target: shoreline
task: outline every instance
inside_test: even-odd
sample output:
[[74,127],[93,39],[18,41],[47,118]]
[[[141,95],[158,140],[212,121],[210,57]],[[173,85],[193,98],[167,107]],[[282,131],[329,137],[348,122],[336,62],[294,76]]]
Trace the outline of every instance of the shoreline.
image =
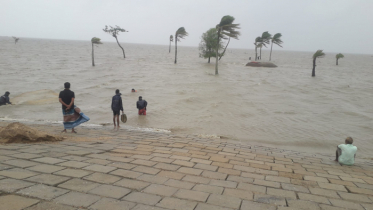
[[[114,131],[112,128],[113,125],[87,126],[81,126],[81,125],[76,128],[78,133],[76,134],[69,133],[69,131],[66,133],[60,133],[63,129],[62,124],[53,123],[51,124],[41,120],[39,124],[34,121],[23,121],[25,122],[20,122],[30,127],[53,135],[63,137],[65,141],[86,142],[102,140],[108,140],[114,138],[121,138],[125,139],[127,137],[128,133],[132,134],[134,133],[156,135],[180,138],[189,138],[205,140],[211,140],[221,142],[228,142],[238,144],[245,146],[264,147],[286,151],[294,153],[302,154],[306,156],[312,157],[316,157],[328,160],[333,160],[335,156],[333,150],[329,153],[310,153],[302,151],[279,148],[278,145],[267,143],[262,144],[258,142],[254,141],[243,141],[229,138],[225,137],[221,138],[217,138],[213,136],[203,136],[196,134],[175,134],[171,132],[158,132],[153,130],[128,129],[123,127],[118,131]],[[359,157],[358,155],[355,161],[358,163],[363,164],[373,165],[373,158],[367,157]],[[20,121],[4,121],[0,120],[0,127],[4,127],[9,124],[14,122],[18,122]],[[47,142],[35,142],[38,143],[49,143]]]

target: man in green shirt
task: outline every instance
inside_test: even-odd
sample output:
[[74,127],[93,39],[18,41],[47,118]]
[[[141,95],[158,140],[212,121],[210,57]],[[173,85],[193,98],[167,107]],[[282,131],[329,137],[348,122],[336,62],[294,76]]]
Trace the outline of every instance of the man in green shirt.
[[340,164],[347,165],[353,165],[356,156],[357,148],[356,146],[352,145],[353,141],[354,140],[350,137],[347,137],[345,141],[345,144],[342,144],[338,145],[336,153],[336,160],[334,161],[338,161]]

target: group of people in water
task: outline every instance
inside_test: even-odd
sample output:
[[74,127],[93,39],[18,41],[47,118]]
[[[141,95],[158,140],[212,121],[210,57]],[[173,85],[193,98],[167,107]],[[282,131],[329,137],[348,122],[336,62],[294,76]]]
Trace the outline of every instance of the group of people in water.
[[[79,125],[90,120],[89,117],[84,114],[81,109],[74,105],[75,96],[74,92],[70,90],[70,82],[65,82],[64,85],[64,90],[60,92],[59,97],[59,101],[62,105],[63,120],[64,128],[62,132],[66,132],[66,129],[72,129],[72,134],[77,132],[73,129]],[[113,112],[113,117],[114,129],[120,129],[119,121],[120,111],[122,111],[122,115],[124,115],[123,110],[123,105],[120,91],[121,90],[117,89],[114,96],[112,98],[111,108]],[[146,115],[147,101],[142,99],[142,96],[139,96],[139,99],[136,104],[138,111],[138,115]],[[134,89],[132,89],[131,92],[138,92]]]
[[[64,90],[60,92],[59,97],[59,101],[62,105],[62,107],[64,130],[61,132],[66,132],[66,129],[72,129],[72,134],[77,132],[73,129],[82,123],[86,122],[90,120],[76,105],[74,105],[75,96],[74,92],[70,90],[70,83],[66,82],[64,85]],[[353,139],[349,137],[345,139],[345,144],[341,144],[337,146],[336,157],[335,161],[341,164],[346,165],[353,165],[355,162],[357,147],[353,145]],[[120,129],[119,121],[119,117],[121,110],[123,115],[123,105],[120,91],[117,89],[114,96],[112,98],[112,102],[111,107],[113,114],[114,129]],[[138,111],[138,115],[146,115],[147,101],[142,99],[142,96],[139,96],[139,99],[136,104]],[[6,91],[4,95],[0,97],[0,106],[2,105],[11,104],[9,96],[10,92]],[[136,90],[132,88],[131,92],[136,92]]]

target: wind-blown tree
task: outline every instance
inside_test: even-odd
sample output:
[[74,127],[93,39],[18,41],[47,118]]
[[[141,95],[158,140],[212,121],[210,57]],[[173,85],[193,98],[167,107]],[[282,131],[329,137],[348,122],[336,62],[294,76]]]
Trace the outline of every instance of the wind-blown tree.
[[222,42],[221,40],[218,45],[217,39],[218,40],[217,32],[216,28],[212,28],[202,34],[201,39],[201,41],[199,45],[200,54],[199,56],[204,58],[207,59],[208,57],[208,63],[210,63],[210,58],[212,57],[216,57],[216,47],[220,48],[219,49],[219,50],[223,48]]
[[13,38],[15,42],[15,45],[19,40],[21,38],[14,37],[13,35]]
[[263,46],[264,46],[266,45],[262,42],[261,42],[257,44],[257,48],[261,49],[260,50],[259,60],[261,60],[261,51]]
[[344,58],[344,55],[340,53],[339,52],[336,56],[336,65],[338,65],[338,61],[340,58]]
[[[227,39],[227,37],[237,39],[240,34],[240,32],[236,30],[239,29],[240,29],[239,24],[233,24],[233,23],[235,19],[233,16],[225,15],[227,16],[223,16],[219,24],[217,25],[216,26],[218,38],[217,39],[217,45],[219,44],[221,39]],[[216,56],[215,73],[216,76],[218,73],[218,56]],[[218,52],[218,50],[220,49],[216,48],[216,55],[220,54]]]
[[260,37],[256,37],[254,44],[255,46],[255,61],[256,61],[258,57],[257,53],[257,49],[260,45],[262,42],[262,38]]
[[263,46],[266,47],[267,47],[266,44],[269,44],[272,37],[272,35],[266,31],[267,32],[263,32],[261,38],[260,54],[259,59],[260,57],[260,61],[262,57],[261,55],[261,51]]
[[91,39],[92,47],[92,66],[95,66],[94,59],[94,45],[97,44],[102,44],[102,41],[101,43],[100,38],[94,37]]
[[188,34],[185,29],[184,27],[181,27],[176,31],[175,36],[175,60],[174,62],[176,65],[177,61],[177,42],[180,42],[180,39],[184,39],[185,36],[188,36]]
[[323,50],[317,50],[313,56],[313,66],[312,73],[312,77],[315,77],[315,73],[316,61],[317,58],[321,58],[325,56],[325,53],[323,53]]
[[230,37],[228,37],[228,41],[226,46],[225,46],[224,50],[219,56],[219,62],[220,60],[224,55],[228,46],[230,41]]
[[116,39],[117,43],[122,50],[124,58],[125,58],[125,53],[123,48],[120,44],[117,37],[119,34],[119,32],[130,32],[128,31],[127,31],[116,25],[115,27],[109,26],[108,28],[107,24],[103,30],[105,32],[111,35]]
[[171,51],[171,44],[173,41],[173,35],[170,35],[170,39],[169,50],[169,54]]
[[281,40],[282,34],[280,33],[276,33],[271,39],[271,48],[269,61],[271,61],[271,57],[273,44],[275,44],[281,47],[283,47],[280,45],[284,42]]

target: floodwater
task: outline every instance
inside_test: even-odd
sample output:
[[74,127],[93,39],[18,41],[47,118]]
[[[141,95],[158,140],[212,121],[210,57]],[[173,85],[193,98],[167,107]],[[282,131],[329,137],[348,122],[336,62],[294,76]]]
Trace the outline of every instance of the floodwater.
[[[326,52],[326,57],[317,59],[316,77],[311,78],[312,62],[312,52],[277,51],[278,47],[274,47],[272,59],[279,68],[267,68],[245,67],[249,57],[254,57],[254,51],[250,49],[227,49],[226,54],[219,63],[219,76],[214,75],[214,58],[209,65],[206,60],[199,57],[198,47],[178,47],[178,63],[174,65],[174,48],[168,53],[168,45],[163,46],[123,43],[127,58],[123,59],[121,50],[116,43],[105,43],[95,48],[96,67],[91,66],[91,46],[89,41],[80,41],[33,39],[22,38],[16,45],[10,37],[0,37],[0,88],[1,94],[7,90],[11,92],[10,99],[17,105],[0,107],[0,120],[11,120],[61,123],[62,118],[61,107],[58,101],[58,94],[63,88],[63,83],[69,81],[76,97],[76,104],[90,119],[88,126],[112,124],[111,98],[117,88],[121,90],[124,106],[124,112],[129,116],[125,128],[179,134],[195,134],[205,137],[222,137],[244,141],[255,144],[272,145],[280,148],[311,152],[334,153],[336,146],[344,141],[347,136],[353,137],[358,148],[358,155],[372,158],[373,140],[373,55],[345,54],[345,59],[340,59],[338,67],[335,64],[335,53]],[[135,103],[140,95],[148,102],[147,116],[138,116]],[[269,50],[262,50],[262,61],[268,60]],[[137,89],[137,93],[131,93],[132,88]]]

